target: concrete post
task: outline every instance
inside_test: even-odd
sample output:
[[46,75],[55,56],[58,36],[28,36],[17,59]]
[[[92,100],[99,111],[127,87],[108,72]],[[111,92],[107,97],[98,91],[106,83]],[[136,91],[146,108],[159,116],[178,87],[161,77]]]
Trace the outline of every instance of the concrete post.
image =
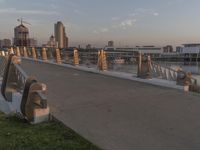
[[104,50],[99,50],[98,53],[98,65],[97,63],[99,70],[104,71],[108,70],[107,69],[107,66],[106,53]]
[[19,47],[17,47],[16,50],[16,55],[19,57],[21,57],[21,55]]
[[56,49],[56,63],[61,64],[62,63],[61,58],[60,50],[58,49]]
[[98,60],[97,65],[100,70],[101,67],[101,52],[102,51],[98,50]]
[[3,50],[2,52],[2,56],[5,56],[5,52]]
[[139,52],[138,59],[138,68],[137,77],[145,79],[149,79],[153,78],[151,76],[151,72],[150,68],[151,64],[151,60],[150,56],[145,57],[145,56],[140,53]]
[[35,48],[33,46],[31,50],[32,57],[33,59],[37,59],[36,52]]
[[107,70],[107,66],[106,53],[103,49],[102,52],[102,71],[106,71]]
[[73,64],[77,66],[79,65],[79,59],[78,50],[76,49],[75,48],[73,54],[74,52],[73,58]]
[[42,48],[42,59],[43,61],[47,61],[47,57],[46,48]]
[[45,95],[46,91],[46,85],[41,83],[36,82],[35,78],[29,77],[26,82],[24,91],[27,89],[25,88],[29,89],[27,94],[24,93],[22,97],[21,107],[21,111],[22,113],[30,123],[34,124],[43,122],[49,120],[49,108],[47,104],[47,99]]
[[26,58],[28,57],[27,48],[25,46],[23,49],[25,59]]
[[11,55],[9,54],[14,54],[14,51],[12,46],[9,50],[8,48],[8,54]]

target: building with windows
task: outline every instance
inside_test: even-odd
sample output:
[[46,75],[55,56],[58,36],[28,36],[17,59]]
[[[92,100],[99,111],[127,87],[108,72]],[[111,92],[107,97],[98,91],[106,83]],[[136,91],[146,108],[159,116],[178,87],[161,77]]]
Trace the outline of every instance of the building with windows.
[[0,40],[0,48],[6,48],[11,47],[11,40],[9,39],[2,39],[4,40]]
[[67,48],[68,46],[68,37],[66,35],[65,28],[62,22],[60,21],[58,21],[54,26],[54,31],[55,39],[56,47],[59,48]]
[[46,47],[55,48],[56,46],[55,37],[52,35],[51,35],[48,42],[47,43]]
[[28,28],[23,25],[23,23],[20,24],[20,25],[14,28],[14,46],[30,46],[29,32]]
[[163,48],[163,52],[166,53],[172,53],[173,51],[173,46],[172,45],[168,45],[164,47]]

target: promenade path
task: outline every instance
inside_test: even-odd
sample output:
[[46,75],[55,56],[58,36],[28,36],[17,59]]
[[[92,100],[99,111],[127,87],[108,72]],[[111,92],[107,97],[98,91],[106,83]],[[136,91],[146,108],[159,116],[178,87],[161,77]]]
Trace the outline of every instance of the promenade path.
[[29,75],[34,75],[48,86],[48,100],[51,110],[51,112],[55,117],[90,141],[102,148],[108,150],[200,150],[200,97],[193,94],[188,94],[181,91],[128,80],[87,72],[81,71],[75,69],[54,65],[35,62],[27,60],[23,60],[22,67]]

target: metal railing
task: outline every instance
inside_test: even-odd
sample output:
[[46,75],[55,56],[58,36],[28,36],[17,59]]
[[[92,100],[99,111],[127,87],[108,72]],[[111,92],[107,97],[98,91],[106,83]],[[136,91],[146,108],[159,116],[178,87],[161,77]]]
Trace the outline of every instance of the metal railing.
[[[166,66],[162,66],[159,64],[153,61],[151,61],[150,66],[151,73],[153,77],[172,81],[177,81],[178,77],[182,77],[183,78],[187,76],[187,72],[180,70],[176,70]],[[191,84],[196,85],[197,85],[197,79],[196,79],[192,77],[190,77],[191,79]]]
[[[154,78],[164,79],[165,80],[178,82],[179,79],[190,78],[190,83],[193,85],[197,85],[197,80],[189,75],[188,73],[180,70],[176,70],[166,66],[163,66],[153,61],[149,61],[147,56],[142,56],[145,58],[140,58],[140,54],[136,52],[122,52],[106,51],[106,52],[102,50],[98,51],[90,50],[87,51],[67,50],[64,49],[62,50],[51,48],[37,48],[35,51],[37,59],[39,59],[44,61],[48,61],[55,62],[59,64],[61,63],[74,65],[78,65],[87,67],[92,68],[96,68],[103,71],[107,70],[112,71],[129,73],[137,75],[139,77],[148,79],[153,77]],[[27,56],[33,58],[33,49],[31,48],[21,48],[21,52],[22,56],[27,57]],[[140,64],[139,59],[141,59],[141,63]],[[16,53],[15,49],[14,52]]]
[[[17,98],[13,97],[13,94],[17,93],[21,95],[21,99],[19,99],[20,107],[18,109],[22,110],[18,113],[20,113],[29,121],[33,123],[38,123],[43,121],[47,121],[49,117],[49,109],[47,103],[47,99],[45,95],[46,90],[46,86],[43,84],[38,82],[35,77],[28,76],[20,66],[21,60],[18,56],[17,58],[14,54],[12,54],[6,57],[0,56],[0,61],[6,62],[5,64],[1,66],[4,71],[1,89],[1,92],[3,96],[7,102],[12,104],[12,102]],[[37,112],[41,109],[45,110],[47,111],[43,111],[45,118],[43,116],[43,119],[38,119]]]

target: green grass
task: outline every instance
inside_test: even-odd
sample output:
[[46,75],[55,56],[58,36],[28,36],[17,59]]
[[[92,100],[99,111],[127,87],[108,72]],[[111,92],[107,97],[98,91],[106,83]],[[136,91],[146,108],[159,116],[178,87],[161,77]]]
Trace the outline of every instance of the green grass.
[[19,119],[15,116],[7,116],[0,112],[0,150],[99,150],[99,148],[98,148],[80,136],[70,129],[65,127],[65,126],[60,123],[53,121],[36,125],[31,125],[24,120]]

